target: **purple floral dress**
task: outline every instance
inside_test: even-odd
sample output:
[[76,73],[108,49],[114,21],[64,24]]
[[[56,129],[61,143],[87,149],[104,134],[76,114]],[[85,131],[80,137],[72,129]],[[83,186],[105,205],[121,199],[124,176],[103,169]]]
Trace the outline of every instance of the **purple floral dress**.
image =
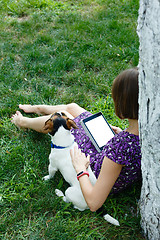
[[87,155],[90,155],[90,165],[97,179],[100,172],[103,160],[105,156],[117,163],[123,165],[123,167],[119,176],[112,189],[111,193],[116,193],[123,190],[134,182],[141,178],[141,152],[140,148],[139,137],[135,135],[125,131],[123,131],[116,135],[108,142],[106,144],[101,152],[97,152],[97,151],[82,127],[80,121],[83,119],[92,115],[91,113],[86,111],[74,119],[79,129],[72,129],[72,133],[74,136],[79,148]]

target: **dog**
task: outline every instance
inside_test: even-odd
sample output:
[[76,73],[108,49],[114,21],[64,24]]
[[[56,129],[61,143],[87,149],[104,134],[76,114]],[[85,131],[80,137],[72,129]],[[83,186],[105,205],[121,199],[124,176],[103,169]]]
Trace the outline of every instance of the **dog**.
[[[43,180],[48,180],[54,177],[55,173],[59,170],[63,176],[66,182],[68,182],[71,186],[66,189],[65,194],[60,190],[56,188],[55,192],[57,196],[62,197],[65,202],[72,202],[75,208],[81,211],[88,209],[87,204],[83,196],[77,176],[76,172],[72,164],[70,153],[70,149],[74,149],[77,144],[74,140],[74,136],[72,135],[70,130],[73,128],[76,129],[78,128],[75,122],[71,119],[67,117],[65,113],[61,112],[57,112],[52,114],[50,118],[45,122],[44,130],[51,136],[51,152],[49,156],[49,164],[48,169],[49,175],[45,176]],[[89,165],[87,170],[89,173],[89,178],[93,186],[96,182],[96,178]],[[105,214],[104,219],[115,225],[119,225],[118,221],[110,216],[111,215]]]

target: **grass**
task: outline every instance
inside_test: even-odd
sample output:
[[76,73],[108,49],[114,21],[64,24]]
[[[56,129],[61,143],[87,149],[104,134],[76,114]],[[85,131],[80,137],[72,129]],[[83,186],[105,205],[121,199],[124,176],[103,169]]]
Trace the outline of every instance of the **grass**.
[[19,103],[42,104],[55,104],[76,102],[93,113],[101,110],[111,123],[123,128],[127,125],[126,121],[121,122],[115,115],[110,92],[113,79],[122,70],[138,64],[138,49],[139,45],[136,30],[138,10],[138,0],[89,0],[65,1],[41,0],[0,0],[0,68],[0,88],[1,100],[0,117],[1,152],[0,177],[1,181],[0,196],[1,201],[0,236],[2,240],[15,239],[78,239],[144,239],[141,233],[140,218],[137,212],[137,203],[140,193],[140,184],[136,184],[130,189],[116,196],[110,196],[104,204],[104,211],[117,218],[122,226],[118,227],[110,225],[97,213],[92,213],[88,210],[81,212],[75,210],[71,204],[67,204],[55,196],[54,190],[57,186],[64,191],[68,185],[63,180],[61,174],[57,173],[54,179],[46,183],[41,178],[47,173],[48,159],[50,148],[50,140],[47,136],[28,130],[17,129],[10,121],[10,117],[17,109]]

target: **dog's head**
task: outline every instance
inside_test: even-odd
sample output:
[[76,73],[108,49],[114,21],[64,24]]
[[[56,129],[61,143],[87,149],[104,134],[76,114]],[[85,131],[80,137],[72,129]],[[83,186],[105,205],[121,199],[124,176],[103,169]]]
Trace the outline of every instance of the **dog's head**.
[[65,129],[70,131],[71,128],[78,129],[78,128],[75,122],[71,119],[67,117],[65,113],[61,112],[55,112],[57,113],[52,114],[50,118],[45,122],[44,130],[51,135],[54,136],[54,135],[58,130],[60,126],[63,126]]

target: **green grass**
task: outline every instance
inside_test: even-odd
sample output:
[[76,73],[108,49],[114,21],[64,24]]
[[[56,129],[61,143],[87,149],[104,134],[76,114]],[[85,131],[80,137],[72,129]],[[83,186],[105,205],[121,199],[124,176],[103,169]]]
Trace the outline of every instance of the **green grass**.
[[88,110],[93,112],[102,111],[110,123],[125,128],[127,121],[120,121],[115,115],[110,92],[113,79],[120,71],[138,64],[138,49],[139,45],[136,30],[138,11],[138,0],[79,0],[75,1],[31,0],[0,0],[0,69],[0,93],[1,97],[0,106],[0,113],[1,119],[0,126],[1,144],[0,177],[1,181],[0,196],[0,209],[1,213],[0,222],[0,236],[2,240],[9,239],[84,239],[143,239],[139,222],[141,218],[137,214],[137,203],[140,193],[140,185],[136,184],[130,189],[116,196],[110,196],[104,204],[104,211],[119,219],[121,226],[116,227],[108,223],[99,215],[88,210],[81,212],[75,210],[71,204],[67,204],[55,196],[54,190],[57,186],[64,191],[68,185],[63,180],[61,174],[57,173],[54,179],[46,183],[41,178],[47,173],[48,159],[50,148],[50,140],[48,136],[31,131],[17,129],[10,121],[10,117],[18,108],[18,103],[43,104],[55,104],[76,102]]

